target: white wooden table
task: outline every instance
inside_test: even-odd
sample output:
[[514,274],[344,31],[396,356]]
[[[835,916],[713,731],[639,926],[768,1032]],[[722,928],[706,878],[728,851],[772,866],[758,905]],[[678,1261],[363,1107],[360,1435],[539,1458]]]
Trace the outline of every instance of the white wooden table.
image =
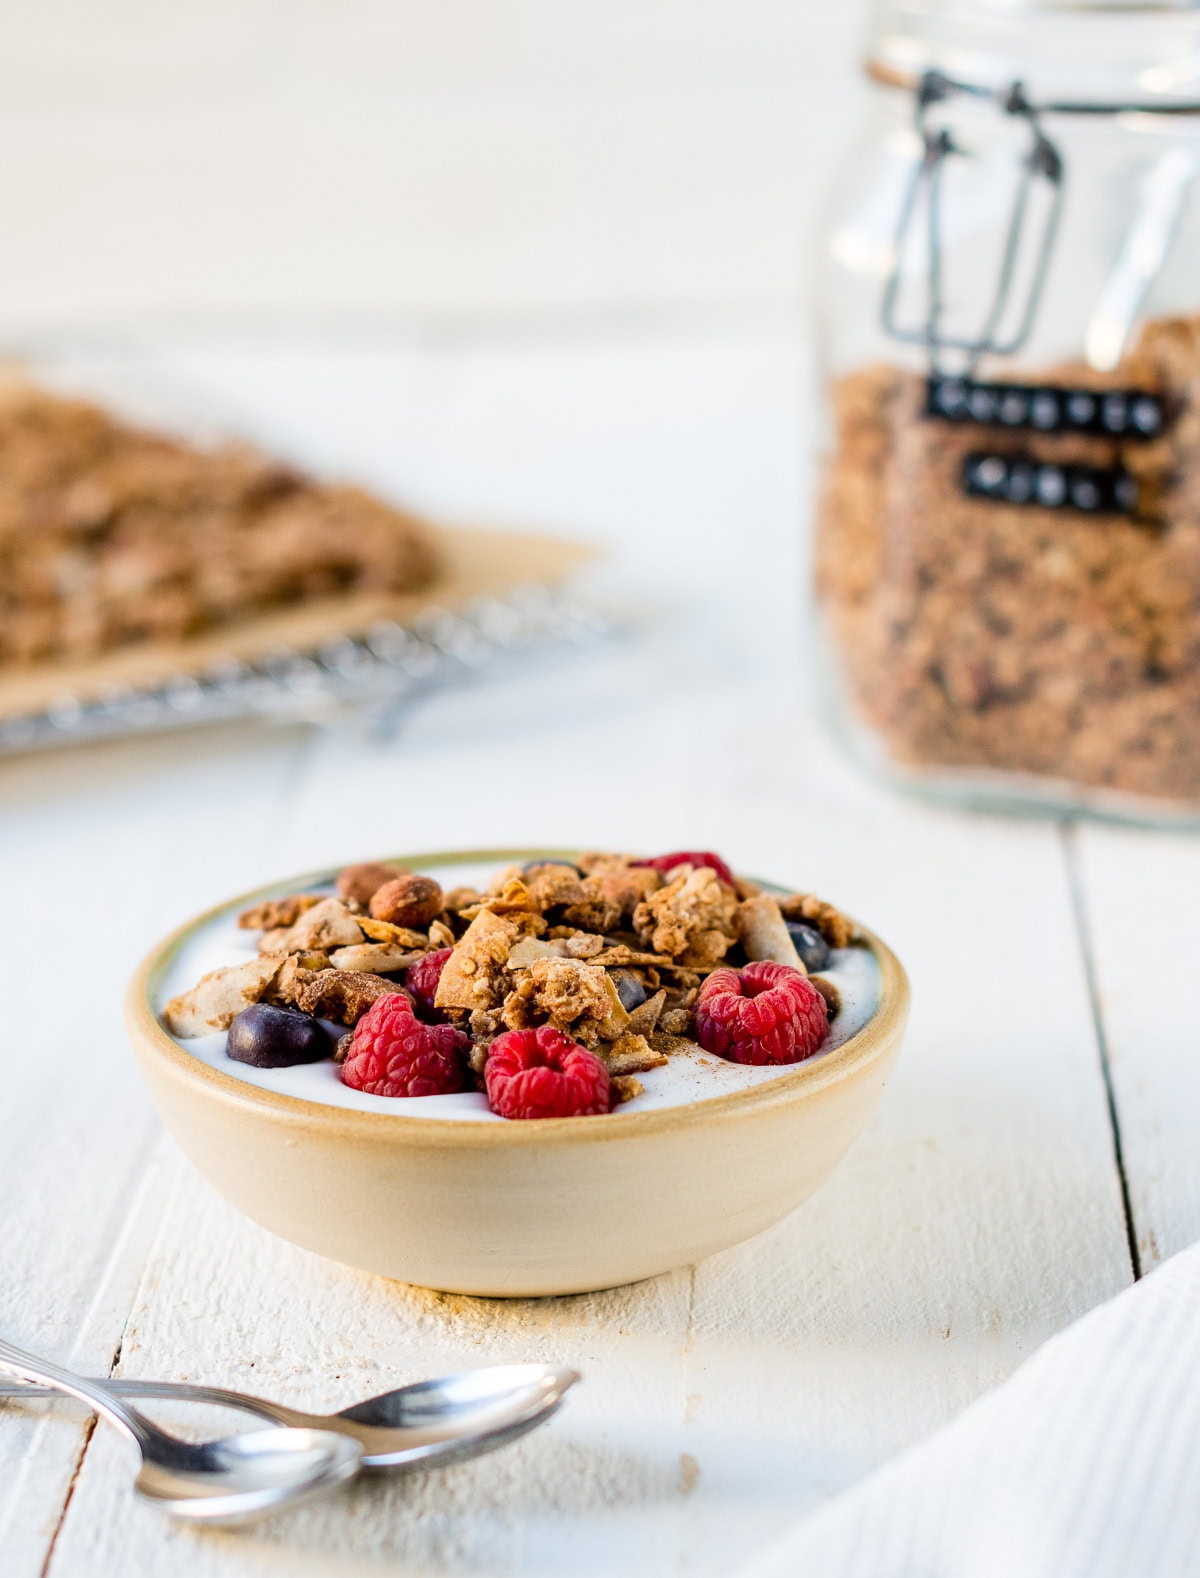
[[[89,1372],[211,1380],[323,1408],[430,1373],[494,1360],[542,1357],[577,1365],[586,1381],[551,1424],[506,1452],[440,1474],[370,1483],[241,1534],[175,1528],[132,1498],[126,1444],[66,1408],[0,1411],[0,1574],[7,1578],[349,1574],[720,1574],[1007,1375],[1045,1337],[1199,1234],[1200,984],[1192,947],[1200,911],[1200,843],[1184,837],[960,815],[894,799],[840,763],[810,722],[794,605],[804,493],[802,349],[790,318],[758,315],[702,327],[545,341],[179,340],[151,346],[141,373],[311,462],[356,472],[448,514],[560,528],[606,542],[614,560],[597,580],[654,620],[650,630],[604,658],[461,692],[417,711],[391,741],[246,727],[27,759],[0,765],[4,964],[10,999],[0,1055],[0,1331]],[[739,867],[817,888],[876,926],[909,964],[916,999],[908,1044],[877,1119],[824,1191],[771,1233],[698,1266],[608,1293],[559,1300],[488,1302],[386,1283],[297,1250],[242,1219],[197,1177],[162,1134],[132,1068],[119,1019],[129,969],[160,932],[229,892],[303,868],[397,849],[528,840],[636,847],[715,846]],[[627,769],[595,772],[619,744]]]

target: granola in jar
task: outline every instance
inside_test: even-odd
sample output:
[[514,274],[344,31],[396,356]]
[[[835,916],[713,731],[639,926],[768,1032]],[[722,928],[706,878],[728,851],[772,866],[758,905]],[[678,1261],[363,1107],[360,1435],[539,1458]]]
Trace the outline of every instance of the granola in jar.
[[[893,761],[911,768],[977,769],[1027,775],[1154,800],[1200,803],[1200,317],[1149,323],[1131,354],[1108,376],[1068,366],[1014,388],[1092,394],[1099,407],[1109,391],[1128,404],[1132,390],[1151,397],[1169,419],[1150,442],[1138,433],[1014,432],[997,417],[990,423],[947,421],[929,412],[929,380],[894,367],[875,366],[841,378],[834,393],[836,436],[818,513],[818,591],[853,708]],[[987,496],[964,488],[964,475],[980,452],[999,464],[1029,466],[1030,486],[1048,489],[1054,502]],[[1130,479],[1127,509],[1062,508],[1056,489],[1097,472]]]
[[1200,818],[1200,246],[1194,168],[1200,102],[1177,68],[1200,47],[1200,13],[1104,4],[946,7],[878,0],[867,41],[865,125],[836,180],[823,250],[819,318],[827,395],[815,565],[830,716],[857,756],[905,787],[970,804],[1027,804],[1167,822]]

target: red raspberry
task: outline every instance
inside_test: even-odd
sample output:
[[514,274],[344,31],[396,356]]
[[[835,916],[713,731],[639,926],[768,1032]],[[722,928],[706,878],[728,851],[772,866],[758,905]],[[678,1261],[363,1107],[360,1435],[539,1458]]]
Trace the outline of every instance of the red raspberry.
[[598,1058],[556,1028],[543,1026],[536,1029],[504,1032],[491,1043],[485,1067],[485,1081],[490,1109],[508,1119],[528,1119],[566,1117],[608,1113],[613,1105],[608,1071]]
[[741,971],[723,967],[711,973],[703,983],[695,1007],[696,1036],[706,1050],[732,1061],[754,1065],[796,1063],[809,1057],[819,1049],[828,1034],[828,1012],[824,998],[803,974],[791,967],[770,961],[748,963]]
[[416,1019],[408,996],[398,992],[379,997],[356,1026],[340,1076],[346,1086],[385,1097],[416,1097],[459,1092],[468,1088],[466,1056],[470,1043],[466,1034],[449,1025],[426,1025]]
[[448,947],[426,954],[406,970],[404,980],[405,987],[412,997],[420,1018],[431,1024],[447,1023],[444,1013],[435,1007],[435,996],[443,969],[453,950]]
[[735,886],[735,879],[731,870],[721,857],[711,852],[703,851],[681,851],[633,862],[634,865],[651,867],[665,874],[680,865],[685,864],[712,869],[719,878],[731,886]]

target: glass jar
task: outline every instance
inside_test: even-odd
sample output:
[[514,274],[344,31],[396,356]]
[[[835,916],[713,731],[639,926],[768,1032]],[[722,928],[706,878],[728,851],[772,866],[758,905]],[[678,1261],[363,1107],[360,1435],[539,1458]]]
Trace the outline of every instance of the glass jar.
[[820,307],[828,428],[817,519],[816,585],[833,717],[857,753],[904,785],[974,803],[1040,805],[1159,820],[1200,819],[1200,10],[1188,6],[986,0],[883,0],[876,15],[866,66],[874,85],[867,123],[841,179],[825,239]]

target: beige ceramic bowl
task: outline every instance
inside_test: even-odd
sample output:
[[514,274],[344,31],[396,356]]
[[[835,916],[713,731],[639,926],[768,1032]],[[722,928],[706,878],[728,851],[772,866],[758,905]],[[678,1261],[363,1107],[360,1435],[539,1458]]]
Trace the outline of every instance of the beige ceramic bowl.
[[[900,1046],[909,1007],[909,985],[899,961],[880,940],[863,932],[883,975],[880,1006],[863,1030],[838,1048],[768,1082],[690,1105],[596,1117],[508,1123],[419,1118],[338,1108],[260,1088],[208,1065],[166,1033],[155,1013],[165,973],[182,947],[213,919],[276,893],[312,886],[333,876],[324,871],[245,895],[189,923],[157,946],[132,978],[126,1015],[134,1049],[160,1115],[191,1160],[218,1190],[254,1220],[303,1247],[374,1273],[447,1291],[500,1296],[569,1294],[626,1283],[696,1261],[765,1229],[798,1206],[827,1179],[875,1110]],[[472,860],[501,864],[568,851],[502,850],[396,858],[422,872]]]

